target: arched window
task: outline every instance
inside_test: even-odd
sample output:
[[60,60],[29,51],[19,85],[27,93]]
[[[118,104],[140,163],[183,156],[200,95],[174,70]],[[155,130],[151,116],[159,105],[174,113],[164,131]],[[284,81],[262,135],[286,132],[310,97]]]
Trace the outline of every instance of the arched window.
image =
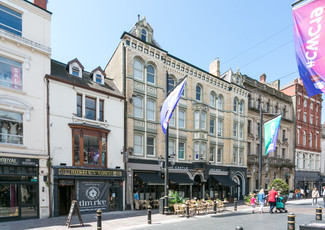
[[147,41],[147,31],[144,29],[142,29],[141,32],[141,38],[143,41]]
[[154,84],[155,82],[155,69],[152,65],[148,65],[147,68],[147,82]]
[[303,146],[306,146],[306,131],[304,131],[303,134]]
[[224,104],[223,100],[223,96],[221,95],[220,95],[218,97],[218,108],[219,110],[223,110],[223,105],[224,107],[223,103]]
[[202,90],[200,86],[198,84],[196,87],[196,100],[201,101],[202,99]]
[[312,133],[310,133],[309,138],[309,147],[312,147],[312,137],[313,137]]
[[238,104],[237,106],[238,102],[236,98],[234,98],[233,103],[233,111],[236,112],[237,112],[237,108]]
[[134,59],[134,63],[133,67],[134,71],[134,78],[141,80],[143,80],[143,65],[141,61],[137,59]]
[[216,97],[214,92],[211,92],[210,95],[210,106],[214,108],[215,108],[216,103],[215,102]]
[[133,108],[134,116],[139,118],[143,118],[143,99],[140,97],[134,97],[133,100],[133,106],[134,104]]
[[168,76],[168,89],[167,89],[169,93],[174,87],[176,82],[174,77],[170,76]]

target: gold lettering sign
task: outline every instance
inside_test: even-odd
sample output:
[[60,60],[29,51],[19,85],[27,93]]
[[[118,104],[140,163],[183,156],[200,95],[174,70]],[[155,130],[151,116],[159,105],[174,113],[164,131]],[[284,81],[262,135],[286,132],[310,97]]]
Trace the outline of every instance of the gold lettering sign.
[[62,169],[58,169],[58,174],[61,175],[67,175],[84,176],[105,176],[116,177],[120,177],[122,176],[122,172],[120,171],[95,170],[79,169],[64,169],[60,168]]

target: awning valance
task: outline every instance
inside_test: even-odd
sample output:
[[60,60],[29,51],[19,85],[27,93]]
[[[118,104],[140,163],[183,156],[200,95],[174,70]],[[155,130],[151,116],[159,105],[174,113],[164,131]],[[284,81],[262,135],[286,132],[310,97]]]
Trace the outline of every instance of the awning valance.
[[149,185],[162,185],[164,184],[164,180],[156,173],[136,173],[136,174],[143,182],[148,184]]
[[223,186],[234,187],[238,187],[239,185],[228,177],[229,176],[221,175],[213,175],[209,176],[211,177],[218,182]]
[[175,173],[170,173],[169,176],[169,180],[173,182],[174,184],[185,185],[193,185],[194,183],[194,181],[189,178],[187,174]]

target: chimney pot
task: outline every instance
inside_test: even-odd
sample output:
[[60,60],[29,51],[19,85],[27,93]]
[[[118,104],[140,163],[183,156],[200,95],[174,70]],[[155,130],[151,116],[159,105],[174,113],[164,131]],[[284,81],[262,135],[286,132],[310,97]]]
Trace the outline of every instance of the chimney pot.
[[47,0],[34,0],[34,4],[41,8],[44,8],[42,9],[47,10]]
[[220,77],[220,63],[219,58],[216,58],[215,60],[210,63],[209,69],[209,73],[214,75],[218,77]]

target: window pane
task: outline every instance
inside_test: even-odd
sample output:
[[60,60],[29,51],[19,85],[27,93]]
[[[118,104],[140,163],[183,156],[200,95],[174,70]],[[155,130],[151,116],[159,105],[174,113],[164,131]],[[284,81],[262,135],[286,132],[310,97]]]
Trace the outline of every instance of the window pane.
[[201,87],[197,85],[196,88],[196,100],[201,101]]
[[214,147],[210,147],[210,154],[209,161],[213,162],[214,160],[215,148]]
[[96,99],[86,97],[85,106],[85,114],[87,119],[97,120],[96,119]]
[[22,90],[22,64],[18,62],[5,58],[0,56],[0,85],[9,88],[17,89],[18,90]]
[[223,98],[224,97],[220,96],[218,98],[218,109],[222,110],[223,108]]
[[199,158],[199,153],[200,155],[199,150],[199,143],[197,142],[196,141],[194,145],[195,155],[195,160],[198,160]]
[[84,165],[95,165],[95,166],[99,165],[99,138],[96,136],[83,135],[83,143],[84,161]]
[[74,134],[74,164],[76,165],[80,165],[80,149],[79,144],[80,138],[79,134]]
[[150,120],[155,120],[155,103],[156,102],[149,100],[147,102],[147,119]]
[[181,142],[179,142],[178,154],[178,158],[180,159],[184,159],[185,155],[185,143]]
[[179,123],[178,124],[179,128],[185,128],[185,112],[183,111],[179,111]]
[[107,145],[107,141],[106,137],[102,137],[102,166],[105,167],[106,167],[106,159]]
[[17,216],[19,215],[18,210],[19,209],[18,204],[18,195],[17,184],[0,184],[0,205],[1,203],[0,212],[0,217],[4,217]]
[[174,78],[170,77],[168,77],[168,92],[173,89],[174,85],[175,87],[175,82]]
[[217,162],[221,163],[222,161],[222,155],[223,149],[219,147],[218,149],[217,158]]
[[215,107],[215,96],[212,92],[210,95],[210,105],[211,107]]
[[206,114],[205,113],[201,113],[201,129],[206,129]]
[[147,155],[153,156],[155,155],[155,151],[153,150],[155,150],[154,145],[154,138],[152,137],[147,137]]
[[134,78],[138,79],[143,80],[143,66],[141,62],[139,60],[135,59],[134,62]]
[[133,101],[134,109],[133,107],[134,111],[134,116],[137,117],[142,118],[143,116],[143,111],[142,98],[136,97],[135,96]]
[[147,71],[147,82],[153,83],[154,85],[155,81],[154,77],[155,73],[155,70],[153,66],[149,65],[148,64]]
[[0,5],[0,28],[20,36],[22,35],[22,19],[21,14],[6,7],[2,5]]
[[98,83],[102,83],[102,76],[98,74],[96,74],[96,82]]
[[134,154],[137,155],[143,155],[143,137],[140,135],[135,135],[134,138]]
[[3,143],[17,144],[22,145],[23,143],[23,131],[22,114],[7,111],[1,110],[0,111],[0,142]]
[[99,102],[99,121],[104,121],[104,102],[105,101],[101,100]]
[[215,132],[215,120],[214,119],[210,119],[210,134],[214,134]]
[[24,217],[36,217],[37,215],[37,207],[38,203],[37,190],[38,185],[20,185],[21,197],[22,205],[25,206],[31,206],[29,207],[21,207],[21,216]]
[[170,156],[175,154],[175,141],[169,141],[168,146],[168,155]]
[[82,95],[79,95],[78,93],[77,98],[77,117],[82,117]]
[[170,119],[169,124],[171,126],[175,126],[175,111],[174,111]]
[[198,129],[199,129],[199,125],[200,113],[199,112],[195,112],[195,127],[193,128]]

